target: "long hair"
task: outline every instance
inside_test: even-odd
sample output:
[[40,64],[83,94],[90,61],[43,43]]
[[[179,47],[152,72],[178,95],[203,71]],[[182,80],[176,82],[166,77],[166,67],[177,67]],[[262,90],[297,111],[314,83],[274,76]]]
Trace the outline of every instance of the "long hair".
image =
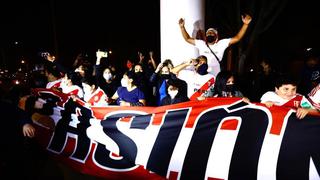
[[222,97],[223,95],[222,96],[222,91],[226,91],[226,84],[229,78],[233,76],[234,77],[233,73],[230,71],[222,71],[217,74],[216,79],[214,86],[214,96],[217,95],[218,97]]

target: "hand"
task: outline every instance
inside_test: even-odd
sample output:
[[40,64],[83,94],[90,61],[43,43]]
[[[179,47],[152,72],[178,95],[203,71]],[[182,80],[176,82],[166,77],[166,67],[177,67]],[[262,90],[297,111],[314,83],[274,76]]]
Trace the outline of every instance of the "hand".
[[197,98],[198,101],[202,101],[206,99],[207,98],[202,95],[198,97]]
[[47,57],[46,55],[45,58],[45,59],[51,62],[54,62],[55,60],[55,56],[52,55],[48,53]]
[[27,124],[23,125],[22,131],[23,129],[23,134],[25,137],[29,137],[30,138],[34,137],[35,133],[35,128],[30,124]]
[[139,63],[143,63],[144,58],[145,58],[142,52],[138,52]]
[[130,103],[125,101],[120,101],[120,106],[130,106]]
[[39,101],[35,101],[34,108],[37,109],[42,109],[44,104],[43,102]]
[[299,119],[303,119],[309,112],[309,110],[304,108],[298,108],[296,112],[296,117]]
[[106,52],[105,52],[99,50],[97,51],[96,52],[96,56],[98,60],[99,58],[99,61],[102,57],[106,57]]
[[155,71],[155,73],[157,73],[162,69],[163,65],[163,63],[159,63]]
[[198,65],[198,61],[197,63],[196,59],[191,59],[188,61],[186,61],[187,66],[188,65],[192,65],[197,66]]
[[180,27],[184,27],[185,26],[185,22],[184,18],[180,18],[179,21],[179,25]]
[[248,104],[250,104],[250,100],[246,97],[244,97],[243,96],[242,101]]
[[71,94],[70,96],[75,103],[79,98],[75,95]]
[[150,58],[154,57],[153,56],[153,51],[150,51],[149,54]]
[[269,101],[266,102],[262,104],[264,104],[269,108],[273,106],[275,104],[273,102]]
[[242,17],[242,21],[243,23],[248,25],[251,21],[252,19],[250,15],[246,14],[245,13],[245,17],[244,15],[240,16]]

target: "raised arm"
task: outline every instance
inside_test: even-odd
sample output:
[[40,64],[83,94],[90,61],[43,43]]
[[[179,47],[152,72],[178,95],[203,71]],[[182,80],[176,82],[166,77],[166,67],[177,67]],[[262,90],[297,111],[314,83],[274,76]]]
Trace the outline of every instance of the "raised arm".
[[157,66],[153,57],[153,51],[150,51],[149,54],[149,58],[150,58],[148,62],[149,63],[151,63],[154,70],[158,67]]
[[252,19],[251,16],[246,14],[244,17],[242,14],[241,18],[242,16],[242,20],[243,24],[241,28],[237,34],[233,37],[231,39],[229,45],[235,44],[236,43],[240,41],[244,35],[247,30],[248,26]]
[[195,39],[191,37],[190,36],[186,30],[185,27],[185,21],[182,17],[181,19],[180,17],[179,22],[180,29],[184,39],[185,39],[185,41],[193,45],[195,45]]
[[177,75],[180,71],[184,69],[190,65],[191,65],[195,62],[194,61],[192,58],[191,60],[184,62],[176,66],[170,70],[170,72]]

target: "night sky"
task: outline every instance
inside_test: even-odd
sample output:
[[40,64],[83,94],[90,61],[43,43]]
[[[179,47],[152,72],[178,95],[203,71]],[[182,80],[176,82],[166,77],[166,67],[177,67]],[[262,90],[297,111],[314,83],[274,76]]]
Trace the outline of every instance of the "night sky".
[[[12,62],[18,62],[17,57],[30,57],[33,61],[37,61],[31,58],[41,51],[55,52],[65,62],[72,62],[78,53],[84,52],[93,54],[97,48],[114,51],[113,56],[120,60],[136,58],[136,52],[154,50],[158,59],[160,55],[160,0],[142,1],[89,1],[85,2],[79,1],[52,1],[9,1],[0,6],[1,29],[1,66],[14,66]],[[214,1],[207,0],[206,25],[219,27],[221,34],[235,34],[240,26],[240,21],[238,9],[243,12],[248,12],[253,16],[254,20],[251,24],[246,36],[243,40],[245,45],[268,56],[276,61],[280,59],[287,59],[309,47],[319,47],[320,18],[315,1],[307,0],[301,2],[284,0],[272,2],[266,0],[256,1],[241,1],[237,4],[234,0]]]

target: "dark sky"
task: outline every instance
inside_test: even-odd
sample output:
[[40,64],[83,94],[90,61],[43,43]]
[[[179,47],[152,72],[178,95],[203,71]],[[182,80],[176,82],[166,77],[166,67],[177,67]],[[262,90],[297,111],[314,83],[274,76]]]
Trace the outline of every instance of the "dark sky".
[[159,54],[160,42],[159,30],[160,28],[160,15],[159,2],[155,1],[145,1],[141,2],[129,1],[101,1],[97,2],[91,1],[84,2],[80,1],[58,1],[48,1],[11,1],[1,7],[1,20],[3,32],[1,35],[2,57],[2,63],[12,57],[12,53],[17,53],[27,56],[31,56],[40,51],[56,52],[60,57],[69,62],[73,61],[77,54],[81,52],[86,52],[92,55],[96,49],[100,49],[113,50],[115,56],[122,58],[135,58],[136,52],[140,50],[148,51],[152,50]]
[[[17,56],[32,56],[41,51],[49,51],[57,53],[65,61],[71,62],[79,52],[93,53],[97,49],[111,49],[119,59],[134,58],[137,51],[142,50],[146,51],[153,50],[160,56],[160,0],[140,1],[65,1],[16,1],[12,0],[1,4],[0,8],[1,36],[1,66],[11,64],[8,62],[14,62]],[[319,11],[315,5],[316,1],[309,0],[299,1],[280,0],[276,1],[263,0],[259,1],[207,0],[206,24],[220,27],[221,33],[232,34],[236,33],[240,25],[237,9],[250,12],[255,17],[244,41],[253,41],[252,46],[259,46],[258,50],[274,58],[286,58],[304,48],[319,46],[320,18]]]

